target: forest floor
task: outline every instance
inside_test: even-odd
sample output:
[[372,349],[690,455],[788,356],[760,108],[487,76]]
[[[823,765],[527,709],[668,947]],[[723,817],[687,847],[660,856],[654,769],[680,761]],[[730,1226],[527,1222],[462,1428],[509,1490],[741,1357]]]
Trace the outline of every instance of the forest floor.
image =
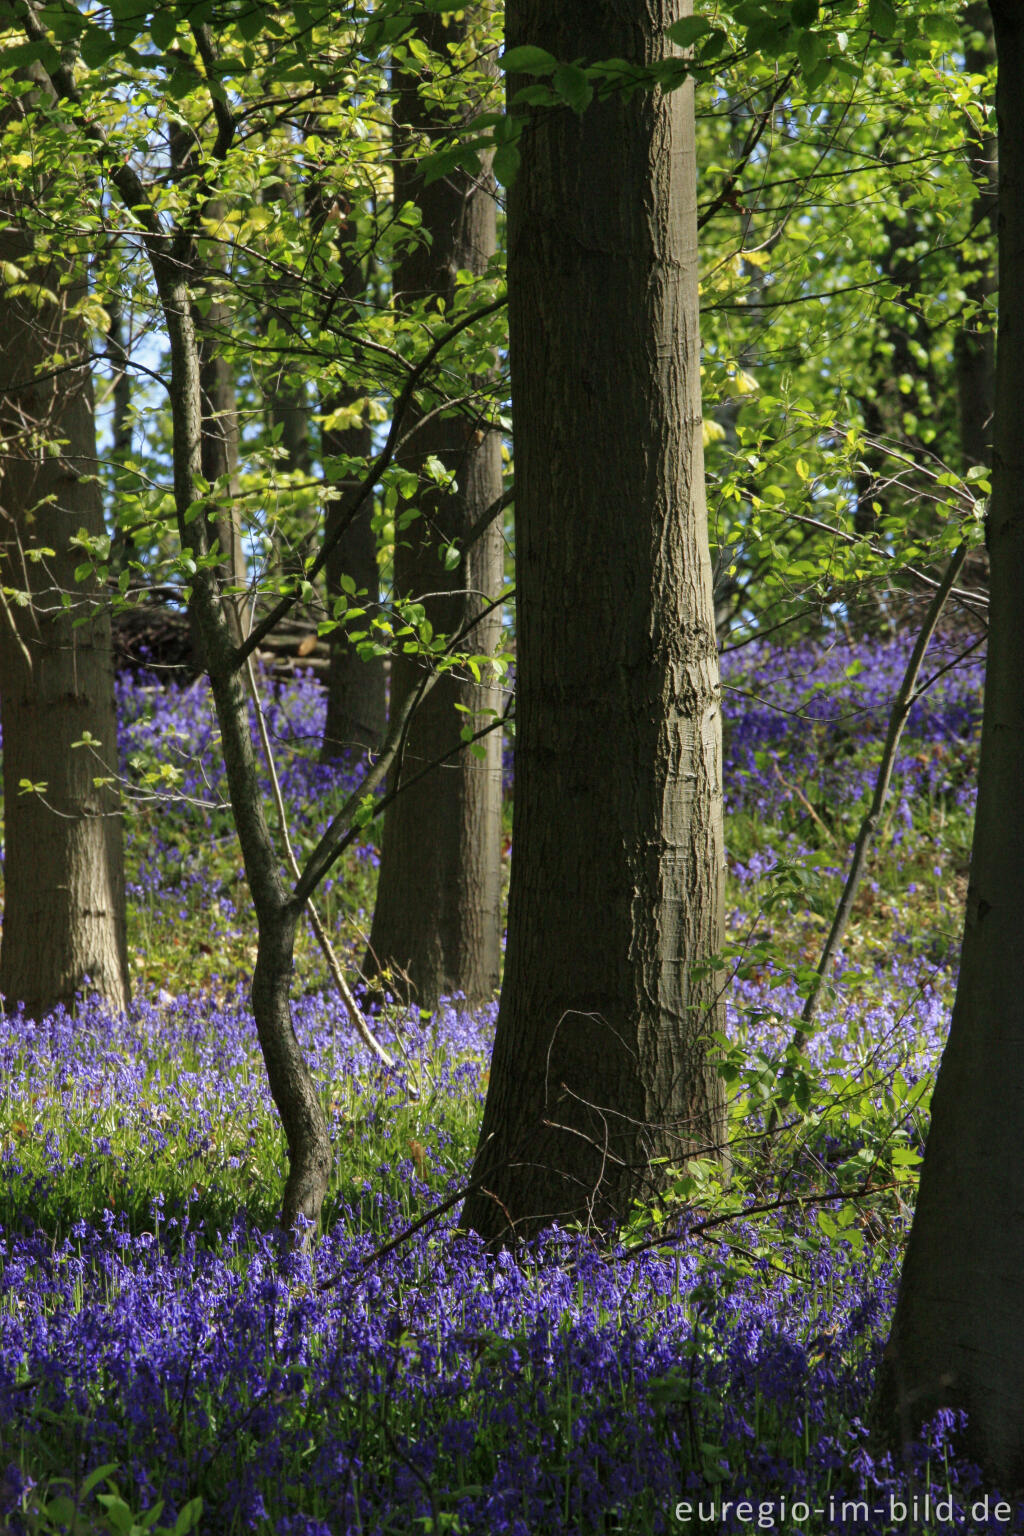
[[[124,770],[135,788],[127,823],[135,1004],[116,1018],[94,1000],[33,1025],[16,1014],[0,1017],[0,1527],[20,1532],[457,1533],[779,1531],[937,1532],[1024,1529],[995,1514],[997,1494],[955,1455],[955,1423],[939,1422],[898,1468],[870,1447],[866,1426],[873,1373],[886,1336],[937,1060],[952,1004],[970,838],[982,682],[980,653],[942,673],[915,706],[900,753],[891,802],[842,956],[805,1051],[789,1045],[871,789],[905,645],[775,647],[752,645],[727,660],[725,769],[729,852],[728,1039],[722,1042],[735,1154],[728,1184],[711,1165],[682,1170],[660,1204],[637,1208],[611,1245],[579,1232],[555,1232],[516,1258],[489,1259],[447,1212],[391,1247],[392,1240],[466,1183],[484,1094],[495,1006],[470,1013],[453,1000],[431,1016],[374,1008],[375,1026],[401,1065],[383,1071],[353,1039],[315,948],[303,941],[293,1014],[330,1114],[337,1163],[322,1227],[305,1252],[285,1251],[275,1227],[285,1156],[245,998],[256,937],[216,756],[216,733],[205,688],[122,677],[118,697]],[[315,761],[323,703],[318,683],[304,678],[266,690],[266,709],[297,843],[310,848],[347,785]],[[370,842],[354,851],[323,893],[322,911],[344,957],[358,957],[371,913],[376,854]],[[931,651],[926,679],[958,654],[953,637]],[[769,1151],[763,1132],[770,1104],[780,1102],[782,1126]]]

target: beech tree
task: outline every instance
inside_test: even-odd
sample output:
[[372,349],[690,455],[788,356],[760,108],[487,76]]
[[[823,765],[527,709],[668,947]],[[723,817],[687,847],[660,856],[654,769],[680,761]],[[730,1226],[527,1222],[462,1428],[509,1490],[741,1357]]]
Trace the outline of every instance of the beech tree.
[[1024,911],[1019,896],[1024,854],[1024,512],[1024,355],[1018,342],[1024,322],[1024,16],[1013,0],[991,0],[998,64],[996,105],[999,161],[998,318],[992,493],[987,523],[990,582],[989,630],[978,797],[959,978],[950,1031],[931,1102],[931,1124],[893,1325],[879,1379],[875,1418],[882,1433],[893,1441],[909,1440],[939,1407],[966,1409],[971,1452],[1005,1488],[1024,1483],[1024,1365],[1019,1278],[1024,1268],[1024,1196],[1020,1144],[1024,1091],[1024,1063],[1018,1043],[1024,1030],[1024,1001],[1016,959],[1024,952]]
[[[494,1242],[507,1242],[555,1219],[613,1223],[674,1164],[719,1149],[724,1095],[708,1038],[720,1023],[720,982],[711,962],[720,944],[723,873],[719,686],[703,478],[693,93],[690,83],[668,94],[656,89],[577,103],[579,111],[533,109],[526,119],[508,206],[509,317],[516,460],[518,642],[515,806],[506,965],[481,1138],[462,1222]],[[522,84],[515,63],[543,48],[553,62],[613,58],[644,66],[665,55],[667,30],[689,9],[675,0],[552,8],[541,0],[511,0],[506,15],[511,98]]]
[[[392,971],[392,984],[401,990],[405,978],[419,1004],[432,1007],[442,994],[460,992],[473,1004],[490,998],[499,981],[501,924],[501,740],[497,730],[483,736],[474,753],[458,750],[466,720],[481,725],[498,710],[500,698],[492,676],[451,672],[415,711],[390,788],[414,781],[395,798],[385,815],[378,892],[364,972]],[[473,648],[483,656],[494,652],[498,643],[504,551],[500,519],[493,519],[460,554],[459,543],[502,497],[500,435],[493,420],[495,405],[483,392],[480,399],[440,414],[433,403],[412,418],[403,463],[420,477],[415,518],[395,533],[394,580],[400,598],[421,601],[426,622],[440,635],[473,625]],[[429,316],[452,309],[460,273],[484,274],[497,248],[495,187],[487,160],[476,175],[461,170],[424,184],[422,152],[450,129],[452,113],[443,82],[458,81],[463,96],[485,7],[475,7],[458,20],[449,15],[418,17],[413,37],[419,47],[395,73],[394,136],[396,210],[411,201],[420,209],[422,227],[392,273],[397,304]],[[396,652],[391,671],[391,704],[399,710],[415,691],[429,657]],[[434,483],[422,467],[431,458],[452,476],[451,484]],[[489,83],[477,61],[475,96]]]
[[78,571],[104,533],[96,448],[84,251],[40,247],[34,215],[35,179],[59,175],[51,155],[35,141],[39,103],[53,104],[49,83],[41,69],[25,70],[22,93],[3,114],[7,163],[0,195],[0,435],[4,446],[0,470],[0,712],[3,734],[4,842],[4,918],[0,965],[0,990],[9,1006],[21,1001],[35,1018],[61,1003],[70,1008],[86,982],[119,1009],[129,1001],[123,864],[109,602],[95,577]]
[[[231,479],[210,481],[202,467],[217,413],[204,408],[204,310],[212,264],[203,258],[208,210],[232,190],[238,120],[219,81],[224,67],[210,22],[197,12],[186,19],[157,11],[150,22],[152,85],[188,95],[194,119],[188,157],[176,157],[171,177],[153,152],[149,120],[132,121],[102,71],[75,75],[75,42],[106,60],[121,45],[72,9],[55,17],[31,0],[12,17],[25,41],[8,34],[9,57],[31,59],[52,99],[51,122],[62,133],[61,157],[82,176],[101,177],[109,191],[111,220],[148,264],[154,314],[168,340],[172,489],[149,515],[165,538],[174,528],[192,623],[198,628],[220,732],[228,792],[259,933],[250,999],[270,1086],[287,1139],[289,1162],[281,1219],[290,1229],[300,1217],[316,1221],[327,1189],[333,1158],[321,1099],[293,1026],[289,1004],[296,931],[315,890],[374,810],[374,796],[400,751],[415,711],[446,671],[468,660],[463,643],[474,627],[469,622],[428,645],[431,661],[399,708],[392,709],[386,741],[358,788],[335,813],[300,867],[284,826],[272,833],[260,781],[249,717],[248,662],[279,621],[314,590],[331,551],[389,471],[418,391],[433,374],[439,355],[504,305],[499,294],[447,318],[417,346],[414,361],[371,339],[362,351],[385,359],[392,398],[390,427],[371,464],[343,497],[317,555],[305,554],[294,578],[278,578],[278,596],[240,642],[226,600],[234,583],[222,560],[218,520]],[[322,288],[293,313],[307,351],[330,362],[340,339],[356,351],[349,329],[331,319]],[[305,295],[309,248],[299,243],[278,260],[281,294]],[[368,1032],[335,961],[335,978],[356,1027],[384,1060],[390,1060]],[[415,633],[397,602],[394,620],[381,621],[380,632]],[[265,208],[250,196],[252,233],[268,227]],[[64,51],[55,47],[47,24],[57,22]],[[137,31],[145,19],[135,12],[126,23]],[[181,71],[168,85],[164,74]]]

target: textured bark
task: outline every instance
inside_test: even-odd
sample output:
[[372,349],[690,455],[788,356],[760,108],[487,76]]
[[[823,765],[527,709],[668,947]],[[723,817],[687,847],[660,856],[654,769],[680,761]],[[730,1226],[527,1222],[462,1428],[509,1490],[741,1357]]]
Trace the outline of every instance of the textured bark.
[[997,113],[999,140],[999,304],[992,496],[988,522],[990,577],[989,634],[978,799],[960,971],[951,1027],[932,1102],[932,1121],[894,1321],[878,1384],[875,1423],[891,1441],[907,1440],[940,1406],[967,1410],[969,1449],[1002,1488],[1024,1486],[1024,1331],[1021,1327],[1021,1277],[1024,1272],[1024,1052],[1024,990],[1020,983],[1020,958],[1024,953],[1024,905],[1020,898],[1024,852],[1024,347],[1024,12],[1007,0],[991,5],[998,53]]
[[[403,791],[385,813],[379,884],[365,972],[371,976],[388,965],[407,978],[417,1002],[431,1007],[441,995],[461,992],[474,1004],[493,996],[500,970],[500,885],[501,745],[498,731],[484,738],[484,757],[462,752]],[[456,475],[457,489],[442,493],[425,483],[418,500],[419,518],[396,537],[395,588],[400,597],[421,599],[435,634],[450,635],[473,619],[502,588],[503,546],[500,522],[494,522],[451,572],[446,570],[441,556],[501,494],[500,438],[483,420],[460,414],[432,420],[419,429],[403,461],[414,469],[433,453]],[[395,268],[395,304],[411,304],[436,297],[450,306],[459,269],[482,273],[496,247],[496,204],[489,174],[471,178],[461,172],[423,186],[410,152],[450,128],[449,115],[423,102],[418,92],[419,77],[398,72],[394,113],[396,206],[417,202],[429,241],[416,245]],[[451,675],[439,682],[413,716],[396,785],[459,747],[461,726],[473,715],[482,726],[485,712],[500,707],[494,684]],[[391,707],[400,709],[416,685],[424,661],[398,652],[391,666]],[[437,54],[464,36],[467,23],[424,16],[417,23],[421,39]],[[501,631],[498,610],[474,626],[466,644],[477,654],[493,653]]]
[[[721,1144],[724,1096],[705,1036],[721,1024],[720,979],[704,968],[720,947],[723,870],[719,686],[703,479],[693,98],[690,85],[667,96],[646,92],[590,106],[581,118],[568,111],[535,112],[524,136],[522,165],[508,199],[510,330],[516,461],[518,644],[515,807],[506,965],[483,1127],[464,1223],[497,1244],[557,1219],[612,1225],[660,1178],[656,1157],[674,1161]],[[687,9],[678,3],[513,0],[507,11],[508,45],[539,44],[561,59],[622,57],[644,63],[662,54],[664,28]]]
[[[57,353],[67,360],[87,353],[88,337],[67,311],[84,292],[84,279],[60,290],[64,269],[33,265],[31,238],[19,231],[17,210],[6,208],[0,259],[29,267],[32,280],[60,293],[60,303],[36,305],[25,297],[0,299],[0,437],[5,441],[0,474],[0,584],[31,597],[26,607],[6,595],[0,620],[0,706],[2,710],[5,850],[3,940],[0,949],[0,990],[10,1005],[20,1000],[36,1018],[60,1002],[70,1007],[86,980],[117,1009],[129,1001],[121,818],[117,785],[97,786],[93,780],[118,774],[109,606],[96,579],[77,582],[74,574],[84,555],[69,542],[81,530],[98,537],[105,532],[97,471],[92,383],[88,366],[45,378]],[[46,786],[44,795],[20,792],[22,780]],[[96,745],[74,747],[88,732]],[[34,561],[31,552],[49,548],[53,553]]]

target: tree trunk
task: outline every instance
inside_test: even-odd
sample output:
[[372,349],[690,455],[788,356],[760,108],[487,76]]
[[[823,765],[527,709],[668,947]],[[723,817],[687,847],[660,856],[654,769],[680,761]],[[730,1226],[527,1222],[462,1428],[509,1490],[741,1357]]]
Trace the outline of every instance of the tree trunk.
[[1011,1490],[1024,1484],[1024,1331],[1021,1327],[1021,1277],[1024,1272],[1024,1053],[1024,991],[1020,983],[1020,958],[1024,953],[1024,685],[1024,352],[1019,341],[1024,329],[1024,12],[1010,0],[991,4],[998,55],[997,113],[999,140],[999,304],[992,498],[988,521],[990,576],[989,636],[977,808],[960,973],[950,1033],[939,1071],[919,1195],[875,1406],[876,1424],[889,1440],[905,1441],[941,1406],[967,1410],[969,1451],[1001,1486]]
[[[404,789],[385,814],[379,884],[365,973],[371,976],[389,966],[422,1006],[433,1006],[442,994],[463,993],[472,1004],[492,997],[500,973],[500,892],[501,742],[498,730],[483,739],[481,757],[464,751]],[[450,635],[473,619],[502,590],[503,546],[500,522],[493,522],[450,572],[443,554],[501,494],[500,438],[484,416],[450,415],[433,419],[419,429],[402,462],[416,470],[433,454],[456,476],[456,488],[443,491],[422,480],[416,521],[395,536],[395,590],[401,598],[421,599],[435,635]],[[449,114],[421,98],[419,75],[396,73],[395,127],[395,206],[417,202],[426,239],[412,248],[394,270],[396,305],[442,300],[450,308],[459,269],[482,274],[496,248],[496,202],[489,172],[474,178],[459,172],[424,186],[416,164],[416,151],[451,128]],[[437,684],[412,718],[397,783],[457,750],[466,720],[481,726],[500,703],[494,683],[451,673]],[[468,22],[422,15],[417,34],[435,55],[465,42]],[[391,667],[391,708],[400,709],[415,687],[425,662],[398,649]],[[493,654],[501,631],[497,609],[473,627],[466,644],[477,655]]]
[[[362,659],[343,626],[330,635],[330,662],[327,684],[327,706],[320,760],[327,762],[362,748],[376,748],[384,737],[387,715],[384,658],[378,655]],[[373,612],[380,602],[376,536],[372,524],[372,502],[369,498],[337,543],[331,547],[325,568],[328,605],[343,595],[342,576],[350,577],[361,596],[355,602]],[[323,456],[325,468],[338,456],[369,460],[373,450],[371,429],[367,423],[345,430],[323,431]],[[334,535],[339,506],[353,486],[352,478],[331,483],[336,497],[328,505],[325,532],[328,541]],[[325,404],[325,411],[338,409],[344,402],[336,398]]]
[[218,574],[203,565],[216,532],[215,509],[208,519],[185,520],[189,506],[195,501],[202,450],[202,399],[200,347],[192,316],[190,290],[179,270],[181,262],[151,256],[170,337],[175,501],[182,545],[190,550],[198,565],[189,610],[200,630],[221,737],[232,809],[258,925],[257,955],[251,995],[254,1018],[272,1094],[286,1132],[290,1165],[282,1205],[282,1224],[291,1229],[298,1217],[317,1221],[333,1164],[329,1135],[317,1090],[292,1024],[289,1002],[296,924],[302,908],[287,894],[265,815],[249,726],[247,698],[243,689],[228,618],[218,594]]
[[[32,1017],[40,1017],[60,1002],[69,1007],[87,983],[119,1010],[129,1003],[123,860],[109,606],[95,577],[76,582],[75,571],[86,556],[70,542],[79,533],[102,539],[104,527],[97,466],[92,387],[85,330],[68,311],[85,294],[84,276],[62,290],[60,266],[34,264],[31,235],[19,230],[17,209],[6,208],[0,258],[26,270],[30,280],[60,295],[59,303],[6,296],[0,302],[0,436],[4,441],[0,496],[0,582],[5,590],[0,617],[0,699],[2,706],[5,852],[3,941],[0,950],[0,989],[10,1006],[21,1000]],[[45,376],[58,354],[65,360],[85,357],[86,365]],[[25,781],[41,789],[22,792]]]
[[[286,1133],[290,1163],[282,1206],[282,1223],[290,1229],[300,1216],[316,1221],[328,1186],[332,1157],[325,1115],[290,1017],[289,998],[295,929],[303,904],[283,887],[280,864],[265,818],[248,717],[248,703],[241,681],[241,659],[224,603],[218,562],[209,559],[217,532],[217,503],[209,498],[194,517],[202,469],[203,423],[202,361],[190,287],[197,282],[191,231],[178,229],[170,235],[153,208],[148,189],[128,160],[112,149],[101,128],[85,111],[71,70],[61,62],[47,78],[55,96],[74,105],[75,118],[122,201],[138,223],[149,258],[169,342],[174,502],[181,544],[195,562],[189,607],[199,627],[217,714],[233,816],[260,930],[252,993],[253,1011],[270,1085]],[[217,113],[217,155],[225,154],[235,131],[227,106]],[[204,57],[216,60],[208,24],[193,22],[193,34]],[[29,39],[39,41],[46,36],[33,7],[28,6],[22,19]]]
[[[351,597],[343,588],[342,579],[349,577],[359,595],[352,604],[373,613],[380,608],[380,585],[372,498],[368,498],[336,544],[332,543],[341,504],[356,482],[354,474],[338,473],[338,459],[359,460],[358,476],[373,453],[373,436],[369,423],[364,419],[354,426],[322,429],[321,452],[324,480],[329,489],[324,533],[329,549],[324,571],[327,606],[332,617],[337,600]],[[386,674],[383,655],[362,658],[343,625],[330,632],[326,714],[320,756],[325,763],[380,745],[387,726]],[[306,191],[306,216],[313,231],[334,231],[329,243],[334,249],[344,270],[339,307],[343,310],[367,294],[370,264],[359,257],[348,244],[358,234],[342,211],[343,195],[336,199],[314,182]],[[321,411],[326,417],[365,398],[366,391],[354,382],[350,388],[329,390],[321,400]],[[307,120],[307,130],[326,131],[314,116]]]
[[[510,333],[516,462],[518,641],[515,808],[506,966],[484,1120],[464,1223],[497,1244],[556,1220],[612,1226],[665,1175],[665,1166],[722,1144],[723,1092],[706,1037],[721,1025],[720,979],[707,964],[720,947],[723,874],[720,702],[703,474],[693,100],[690,84],[670,95],[647,91],[592,104],[580,118],[567,110],[534,112],[523,137],[523,163],[508,198]],[[664,53],[664,28],[689,8],[675,1],[550,5],[541,0],[512,0],[507,9],[508,45],[536,44],[562,59],[619,57],[646,64]]]
[[[245,568],[238,503],[239,426],[233,368],[223,352],[223,343],[230,330],[232,319],[230,307],[220,292],[217,277],[212,274],[205,284],[207,306],[203,315],[200,348],[203,417],[202,474],[213,485],[220,481],[213,525],[220,555],[218,571],[221,582],[227,587],[244,587]],[[222,603],[234,638],[241,639],[241,596],[226,596]],[[210,204],[206,216],[212,219],[223,217],[223,203]]]
[[[245,566],[238,501],[239,487],[237,476],[240,438],[233,367],[222,349],[231,329],[231,306],[225,301],[222,273],[225,263],[224,252],[213,236],[206,240],[207,268],[202,279],[194,272],[194,295],[198,310],[193,317],[199,348],[202,413],[201,473],[214,489],[215,507],[208,524],[219,551],[216,574],[223,592],[221,602],[234,641],[242,640],[242,597],[231,589],[245,586]],[[188,174],[194,146],[192,134],[173,122],[168,130],[171,160],[177,174]],[[203,209],[203,222],[216,228],[224,219],[227,205],[220,199],[209,199]],[[190,609],[192,637],[198,660],[203,663],[202,632]]]
[[[954,347],[963,468],[990,464],[994,404],[995,340],[982,311],[956,335]],[[968,155],[977,191],[972,213],[973,237],[979,241],[994,233],[997,209],[996,176],[996,138],[994,132],[977,135],[972,123],[968,125]],[[987,3],[973,3],[965,6],[965,70],[971,74],[985,75],[996,57],[991,17]],[[981,270],[968,274],[963,287],[969,300],[983,307],[990,302],[995,292],[994,275],[982,257]]]

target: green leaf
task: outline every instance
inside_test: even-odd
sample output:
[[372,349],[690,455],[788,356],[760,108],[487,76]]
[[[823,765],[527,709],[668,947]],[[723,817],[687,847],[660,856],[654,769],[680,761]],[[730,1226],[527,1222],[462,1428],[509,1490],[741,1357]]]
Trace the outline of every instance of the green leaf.
[[673,42],[684,48],[690,46],[700,37],[712,30],[713,25],[708,18],[701,16],[689,16],[672,23],[666,29],[666,36]]
[[108,1521],[121,1536],[129,1536],[135,1522],[130,1508],[116,1492],[108,1494],[97,1495],[98,1500],[105,1508]]
[[896,16],[894,0],[869,0],[868,13],[869,23],[873,31],[883,38],[888,38],[893,36],[896,30]]
[[957,45],[961,43],[960,29],[954,17],[937,14],[925,15],[921,20],[921,26],[926,36],[937,41]]
[[118,1463],[108,1463],[94,1469],[84,1480],[79,1491],[80,1500],[84,1500],[98,1484],[118,1470]]
[[552,74],[558,66],[555,57],[544,49],[531,45],[523,45],[506,51],[498,62],[501,69],[507,73],[542,75]]
[[57,1527],[73,1527],[75,1522],[77,1510],[74,1502],[68,1495],[59,1495],[45,1503],[44,1513],[47,1521],[52,1521]]
[[255,41],[263,29],[265,17],[264,6],[255,3],[250,9],[239,16],[236,24],[241,38],[246,41]]
[[584,70],[576,65],[562,65],[554,73],[552,82],[556,91],[577,114],[582,114],[593,99],[593,87]]
[[155,46],[161,49],[167,49],[175,39],[177,27],[176,19],[173,8],[163,4],[154,12],[150,25],[150,36]]
[[513,143],[506,143],[499,146],[494,153],[492,169],[495,178],[500,185],[507,187],[511,185],[519,168],[521,161],[521,155],[517,146]]
[[810,27],[817,21],[820,7],[819,0],[792,0],[790,9],[792,23],[799,27]]
[[96,68],[104,64],[117,50],[117,44],[113,36],[98,26],[89,26],[83,35],[80,47],[82,60],[89,68]]
[[800,34],[797,40],[796,50],[804,75],[808,76],[817,68],[825,54],[826,46],[824,38],[819,33],[807,31]]
[[759,53],[768,58],[779,57],[786,49],[790,34],[788,18],[773,15],[762,17],[748,29],[746,40],[747,49],[752,53]]
[[203,1502],[202,1497],[196,1497],[188,1502],[179,1513],[173,1529],[172,1536],[186,1536],[197,1524],[202,1512]]

